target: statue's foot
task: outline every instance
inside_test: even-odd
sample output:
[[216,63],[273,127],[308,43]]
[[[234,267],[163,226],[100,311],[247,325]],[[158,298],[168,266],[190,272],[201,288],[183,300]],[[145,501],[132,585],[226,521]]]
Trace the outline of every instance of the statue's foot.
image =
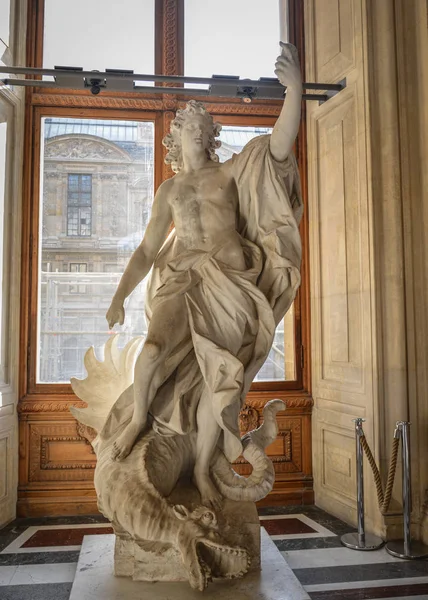
[[142,427],[135,423],[131,422],[113,444],[112,452],[111,456],[113,460],[122,460],[128,456],[134,444],[137,437],[142,429]]
[[199,474],[194,471],[193,479],[193,483],[197,488],[201,496],[201,504],[206,507],[210,508],[216,511],[220,511],[222,507],[223,499],[221,494],[216,487],[208,475],[204,474]]

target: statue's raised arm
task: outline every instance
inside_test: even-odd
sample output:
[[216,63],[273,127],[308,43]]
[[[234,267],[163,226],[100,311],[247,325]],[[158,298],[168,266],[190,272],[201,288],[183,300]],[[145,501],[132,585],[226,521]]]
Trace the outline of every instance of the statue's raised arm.
[[286,97],[279,117],[275,125],[271,136],[270,145],[271,153],[276,160],[281,162],[287,158],[292,150],[299,128],[301,108],[302,90],[302,80],[297,50],[293,45],[281,42],[282,51],[276,62],[275,68],[275,72],[281,84],[286,87]]

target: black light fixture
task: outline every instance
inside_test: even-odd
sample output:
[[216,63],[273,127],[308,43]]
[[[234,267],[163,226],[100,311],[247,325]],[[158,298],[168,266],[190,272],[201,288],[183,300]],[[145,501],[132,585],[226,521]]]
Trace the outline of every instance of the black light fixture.
[[[136,74],[131,70],[108,69],[104,72],[96,71],[85,71],[80,67],[58,66],[53,69],[14,67],[7,67],[0,64],[0,73],[6,74],[38,77],[43,76],[53,77],[53,82],[40,79],[8,78],[0,79],[0,85],[44,87],[70,89],[89,89],[93,95],[97,95],[103,90],[109,91],[140,92],[159,94],[171,94],[193,96],[208,96],[241,98],[243,102],[249,103],[256,99],[270,99],[275,100],[283,98],[286,90],[277,79],[263,77],[258,80],[241,79],[237,76],[215,75],[211,78],[183,76]],[[317,94],[303,93],[303,99],[324,102],[346,87],[346,78],[337,83],[303,83],[304,90],[317,90]],[[176,87],[152,86],[140,86],[136,82],[175,83]],[[205,89],[183,87],[188,83],[208,85]]]

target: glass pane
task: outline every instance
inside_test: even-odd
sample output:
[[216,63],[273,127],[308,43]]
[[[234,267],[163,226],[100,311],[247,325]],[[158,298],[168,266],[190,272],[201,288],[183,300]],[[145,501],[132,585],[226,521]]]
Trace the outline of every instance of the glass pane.
[[[295,359],[295,348],[294,309],[293,305],[283,320],[277,327],[272,348],[264,364],[257,375],[254,381],[263,381],[296,380]],[[221,146],[217,151],[221,162],[223,162],[230,158],[234,153],[238,153],[251,139],[259,135],[271,133],[272,128],[265,127],[223,126],[222,130],[220,134]]]
[[[71,376],[84,377],[83,355],[91,345],[99,347],[105,343],[110,335],[105,314],[130,256],[142,239],[150,214],[153,198],[154,160],[154,122],[56,118],[43,118],[42,128],[43,162],[41,169],[41,221],[38,331],[38,381],[46,383],[68,382]],[[120,347],[132,337],[145,334],[144,301],[144,281],[129,298],[126,309],[126,323],[120,330]]]
[[11,0],[0,0],[0,42],[3,42],[3,44],[0,43],[0,60],[5,48],[5,46],[9,46],[10,19],[10,10]]
[[[274,65],[280,50],[279,44],[280,36],[280,12],[278,0],[243,0],[216,0],[215,9],[207,10],[207,3],[200,0],[185,0],[185,26],[184,63],[185,75],[210,77],[214,75],[233,75],[245,78],[257,79],[261,77],[276,77],[274,73]],[[195,87],[193,83],[188,87]]]
[[43,67],[50,68],[57,66],[67,66],[82,67],[86,70],[125,69],[140,73],[154,73],[154,0],[124,0],[107,4],[102,0],[75,0],[71,3],[67,0],[45,0],[44,58]]

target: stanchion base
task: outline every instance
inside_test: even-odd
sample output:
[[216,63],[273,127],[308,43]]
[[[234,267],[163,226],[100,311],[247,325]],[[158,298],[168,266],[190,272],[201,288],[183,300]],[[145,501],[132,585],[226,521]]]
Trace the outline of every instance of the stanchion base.
[[366,533],[364,543],[361,543],[359,536],[360,535],[356,532],[346,534],[341,537],[341,543],[348,548],[356,550],[370,551],[379,549],[383,546],[385,542],[379,537],[371,534]]
[[406,559],[419,559],[428,557],[428,546],[419,541],[411,541],[408,548],[408,552],[405,551],[404,544],[404,540],[394,540],[387,543],[386,548],[388,553],[399,558]]

